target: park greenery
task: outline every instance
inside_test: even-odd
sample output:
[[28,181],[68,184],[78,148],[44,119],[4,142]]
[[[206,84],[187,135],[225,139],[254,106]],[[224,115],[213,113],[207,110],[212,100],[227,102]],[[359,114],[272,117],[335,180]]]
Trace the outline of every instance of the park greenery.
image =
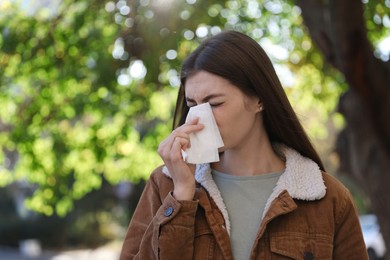
[[[159,142],[170,132],[177,89],[180,83],[178,76],[181,62],[205,37],[226,30],[233,29],[246,33],[258,41],[269,54],[293,105],[314,140],[328,140],[332,130],[322,126],[331,124],[337,129],[343,126],[343,120],[335,111],[338,98],[347,87],[342,75],[325,63],[320,53],[313,44],[304,25],[300,9],[291,1],[274,0],[266,1],[242,0],[221,1],[189,0],[185,1],[163,0],[112,1],[62,0],[50,8],[40,7],[31,12],[31,6],[39,5],[39,1],[28,1],[30,6],[14,1],[1,1],[0,9],[0,186],[4,187],[16,182],[29,183],[35,191],[25,203],[29,208],[43,214],[64,216],[73,210],[75,201],[100,188],[104,179],[113,185],[125,181],[135,182],[148,177],[154,167],[162,163],[156,152]],[[388,60],[389,56],[380,52],[379,47],[382,41],[390,35],[389,1],[370,1],[365,2],[365,16],[369,37],[379,58]]]

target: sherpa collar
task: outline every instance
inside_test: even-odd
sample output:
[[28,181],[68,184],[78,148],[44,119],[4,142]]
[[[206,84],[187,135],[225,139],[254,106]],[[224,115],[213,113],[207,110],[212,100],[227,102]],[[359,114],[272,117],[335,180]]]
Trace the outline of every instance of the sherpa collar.
[[[287,190],[291,197],[295,199],[311,201],[320,199],[324,197],[326,193],[326,189],[319,166],[312,160],[303,156],[293,149],[281,144],[278,144],[273,146],[277,153],[285,158],[286,164],[285,172],[281,175],[276,185],[266,203],[263,213],[263,218],[268,210],[272,202],[279,194],[285,190]],[[210,164],[197,164],[195,172],[195,180],[203,186],[208,192],[214,201],[224,217],[228,233],[230,234],[230,223],[228,213],[220,192],[212,177]],[[168,170],[164,165],[163,169],[163,173],[168,176],[171,177]]]

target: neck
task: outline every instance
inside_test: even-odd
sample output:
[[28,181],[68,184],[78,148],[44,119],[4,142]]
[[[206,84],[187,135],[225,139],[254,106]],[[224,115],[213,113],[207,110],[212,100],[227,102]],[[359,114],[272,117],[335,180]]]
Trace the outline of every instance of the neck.
[[236,149],[230,149],[223,152],[220,156],[220,161],[212,164],[211,167],[218,171],[238,176],[251,176],[281,171],[285,170],[285,163],[274,151],[268,137],[257,143],[249,143],[248,146]]

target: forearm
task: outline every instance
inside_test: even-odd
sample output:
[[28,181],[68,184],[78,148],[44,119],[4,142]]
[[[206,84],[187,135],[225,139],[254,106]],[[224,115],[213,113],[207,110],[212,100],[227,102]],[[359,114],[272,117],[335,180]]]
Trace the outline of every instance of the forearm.
[[[195,217],[197,206],[197,202],[193,201],[176,201],[170,193],[166,196],[162,204],[160,199],[155,198],[158,194],[151,194],[154,192],[149,189],[140,201],[129,227],[122,250],[120,260],[131,259],[191,259],[193,252],[193,244]],[[159,204],[155,203],[159,200]]]
[[173,198],[171,194],[169,194],[164,202],[165,206],[160,208],[161,212],[157,214],[158,218],[155,224],[158,231],[158,239],[159,259],[192,259],[193,255],[194,236],[195,216],[198,203],[194,201],[178,201]]

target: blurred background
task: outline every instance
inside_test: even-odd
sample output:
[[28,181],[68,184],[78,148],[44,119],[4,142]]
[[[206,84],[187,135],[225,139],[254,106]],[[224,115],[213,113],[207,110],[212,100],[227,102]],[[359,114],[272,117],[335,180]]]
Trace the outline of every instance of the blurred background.
[[124,234],[145,182],[152,170],[162,163],[156,152],[159,142],[171,132],[173,110],[180,80],[178,76],[181,62],[207,36],[232,29],[248,34],[262,45],[271,58],[291,102],[322,158],[328,171],[342,181],[352,192],[358,209],[371,259],[383,258],[390,245],[390,199],[387,191],[390,180],[390,90],[390,1],[369,0],[321,1],[247,0],[224,1],[188,0],[184,1],[166,0],[0,0],[0,259],[117,259]]

